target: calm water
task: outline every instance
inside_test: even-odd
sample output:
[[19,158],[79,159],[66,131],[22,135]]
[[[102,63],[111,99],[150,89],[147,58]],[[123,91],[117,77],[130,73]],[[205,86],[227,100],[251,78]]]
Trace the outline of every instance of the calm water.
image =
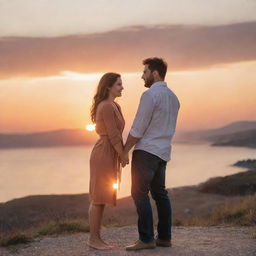
[[[42,194],[67,194],[84,193],[88,192],[89,184],[89,158],[92,147],[84,146],[76,147],[35,148],[31,149],[22,149],[0,150],[0,202],[29,195]],[[167,187],[172,187],[197,184],[211,177],[227,175],[246,170],[231,166],[234,163],[239,160],[256,157],[256,150],[247,148],[223,147],[211,147],[206,144],[191,145],[185,144],[173,144],[172,160],[167,164],[167,172],[166,183]],[[123,170],[121,189],[118,194],[118,198],[130,195],[130,166],[126,166]]]

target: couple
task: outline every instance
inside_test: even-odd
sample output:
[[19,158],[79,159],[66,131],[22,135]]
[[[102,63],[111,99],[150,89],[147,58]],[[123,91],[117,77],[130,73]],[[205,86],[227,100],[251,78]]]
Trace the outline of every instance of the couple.
[[[88,241],[88,245],[93,248],[101,250],[109,249],[113,247],[101,239],[100,232],[101,222],[105,205],[108,204],[114,206],[116,205],[116,189],[120,180],[121,168],[129,163],[129,152],[135,144],[135,146],[132,156],[131,168],[132,184],[131,193],[137,210],[138,218],[138,226],[139,240],[134,244],[126,247],[126,250],[131,250],[152,249],[158,246],[171,246],[171,237],[172,211],[168,193],[165,187],[165,174],[167,161],[170,161],[171,145],[171,141],[175,131],[177,117],[180,105],[178,99],[174,93],[169,89],[164,81],[167,69],[167,64],[162,58],[148,58],[143,61],[144,69],[142,78],[145,82],[145,87],[149,88],[142,94],[137,112],[126,142],[124,146],[122,138],[125,122],[120,106],[114,101],[116,97],[120,97],[123,89],[122,82],[120,75],[115,73],[107,73],[103,75],[98,85],[91,110],[91,119],[96,125],[96,131],[100,138],[96,143],[91,153],[90,162],[90,201],[89,214],[90,236]],[[149,190],[156,203],[158,215],[157,239],[154,238],[153,218],[151,206],[149,198]]]

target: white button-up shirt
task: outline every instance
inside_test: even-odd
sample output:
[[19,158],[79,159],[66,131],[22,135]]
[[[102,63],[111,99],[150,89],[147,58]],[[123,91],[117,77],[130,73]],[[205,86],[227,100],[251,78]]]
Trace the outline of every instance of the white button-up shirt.
[[179,101],[177,97],[167,85],[165,81],[159,81],[151,85],[151,87],[142,94],[139,105],[130,133],[133,137],[140,138],[140,139],[135,146],[134,150],[138,149],[146,151],[155,155],[168,162],[171,158],[171,143],[176,127],[176,122],[178,113],[180,106]]

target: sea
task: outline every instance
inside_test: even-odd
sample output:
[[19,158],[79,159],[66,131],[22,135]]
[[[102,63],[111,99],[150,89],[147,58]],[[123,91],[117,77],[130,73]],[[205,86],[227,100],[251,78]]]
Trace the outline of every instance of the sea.
[[[5,202],[14,199],[32,195],[67,194],[89,193],[89,177],[90,179],[89,163],[90,155],[93,145],[90,146],[74,146],[56,147],[32,148],[0,149],[0,202]],[[171,160],[168,162],[166,172],[166,188],[173,188],[183,186],[196,185],[207,180],[212,177],[229,175],[243,171],[246,171],[246,169],[233,166],[234,163],[240,160],[256,157],[256,149],[240,147],[213,147],[206,143],[198,144],[185,144],[174,143],[172,146]],[[131,184],[130,165],[127,165],[122,171],[122,178],[118,194],[118,198],[130,196]]]

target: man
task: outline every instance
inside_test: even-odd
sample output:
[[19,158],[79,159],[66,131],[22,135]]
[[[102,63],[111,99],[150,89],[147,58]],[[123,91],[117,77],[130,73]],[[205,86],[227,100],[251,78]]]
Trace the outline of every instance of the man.
[[[165,181],[166,163],[170,160],[171,146],[171,141],[175,131],[178,112],[180,105],[179,101],[175,94],[169,89],[164,81],[167,69],[167,64],[162,58],[148,58],[143,61],[144,67],[142,78],[145,82],[145,87],[150,88],[142,94],[136,116],[126,142],[124,150],[123,165],[129,162],[128,153],[135,144],[135,147],[132,156],[131,175],[132,173],[132,187],[131,191],[138,215],[138,224],[139,240],[134,244],[126,247],[126,250],[131,250],[152,249],[158,246],[162,246],[171,247],[171,241],[172,211],[167,189],[165,187]],[[154,236],[152,210],[148,194],[149,190],[156,203],[158,214],[158,224],[157,229],[158,235],[155,241]]]

